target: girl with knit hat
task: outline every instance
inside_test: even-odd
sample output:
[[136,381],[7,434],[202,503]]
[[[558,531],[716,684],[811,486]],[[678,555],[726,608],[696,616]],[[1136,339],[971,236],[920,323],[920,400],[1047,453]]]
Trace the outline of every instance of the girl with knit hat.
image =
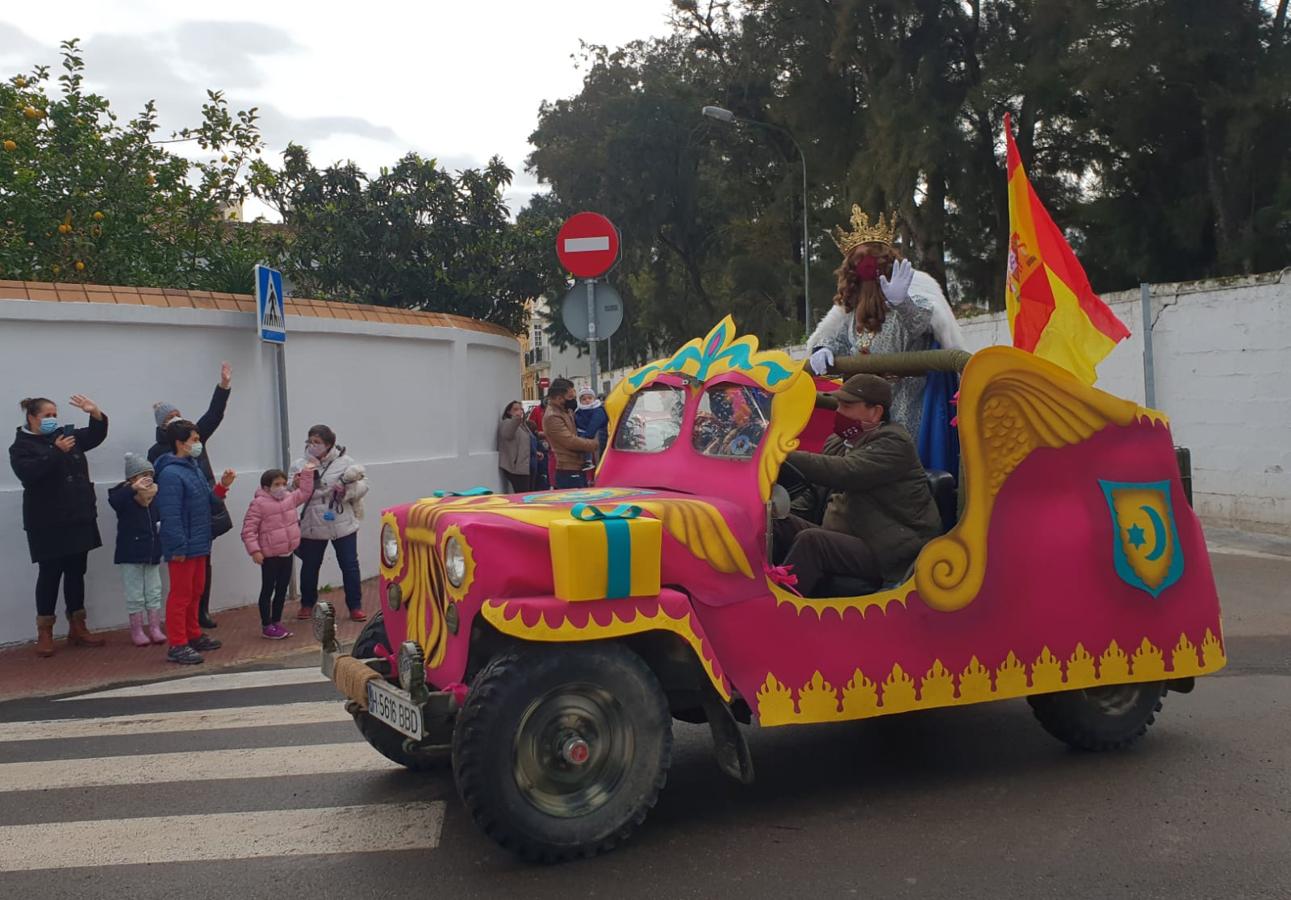
[[153,502],[158,491],[152,464],[143,456],[126,452],[124,470],[125,480],[108,490],[108,500],[118,517],[118,524],[114,562],[121,567],[132,641],[137,646],[166,643],[166,636],[162,629],[162,611],[161,547],[159,531],[160,519],[157,505]]

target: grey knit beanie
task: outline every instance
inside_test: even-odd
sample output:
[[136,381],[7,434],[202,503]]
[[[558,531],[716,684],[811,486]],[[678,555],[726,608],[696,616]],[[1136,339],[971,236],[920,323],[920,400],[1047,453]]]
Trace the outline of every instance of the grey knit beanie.
[[149,462],[145,456],[138,455],[134,453],[128,452],[125,454],[124,465],[125,478],[127,481],[135,476],[145,473],[152,473],[154,470],[153,465]]
[[158,428],[163,427],[167,418],[178,411],[174,405],[160,401],[153,405],[155,421]]

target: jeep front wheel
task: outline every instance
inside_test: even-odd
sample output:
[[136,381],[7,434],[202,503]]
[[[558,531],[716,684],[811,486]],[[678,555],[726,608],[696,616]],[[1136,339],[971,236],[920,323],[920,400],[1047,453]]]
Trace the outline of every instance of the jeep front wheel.
[[502,846],[532,861],[553,862],[600,853],[623,841],[644,820],[664,784],[671,756],[672,734],[668,703],[653,673],[637,654],[617,644],[526,646],[495,657],[475,678],[454,730],[453,767],[459,793],[478,826]]
[[1114,685],[1031,696],[1027,698],[1038,721],[1051,735],[1075,748],[1090,751],[1123,749],[1144,735],[1161,709],[1166,686],[1163,682],[1142,683]]

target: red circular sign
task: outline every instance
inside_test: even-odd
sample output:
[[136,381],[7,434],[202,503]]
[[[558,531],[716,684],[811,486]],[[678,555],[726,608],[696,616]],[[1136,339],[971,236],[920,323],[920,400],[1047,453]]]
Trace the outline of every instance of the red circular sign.
[[617,259],[619,248],[619,239],[617,230],[607,217],[591,212],[580,212],[567,220],[560,229],[557,238],[557,255],[566,270],[576,277],[593,278],[602,275],[612,267]]

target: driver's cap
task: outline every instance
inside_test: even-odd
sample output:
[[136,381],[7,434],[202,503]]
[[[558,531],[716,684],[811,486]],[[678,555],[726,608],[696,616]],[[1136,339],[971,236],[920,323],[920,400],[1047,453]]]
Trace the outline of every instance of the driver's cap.
[[831,394],[838,402],[863,402],[873,405],[881,405],[890,410],[892,402],[892,389],[888,381],[880,376],[869,374],[857,374],[847,379],[840,388]]

